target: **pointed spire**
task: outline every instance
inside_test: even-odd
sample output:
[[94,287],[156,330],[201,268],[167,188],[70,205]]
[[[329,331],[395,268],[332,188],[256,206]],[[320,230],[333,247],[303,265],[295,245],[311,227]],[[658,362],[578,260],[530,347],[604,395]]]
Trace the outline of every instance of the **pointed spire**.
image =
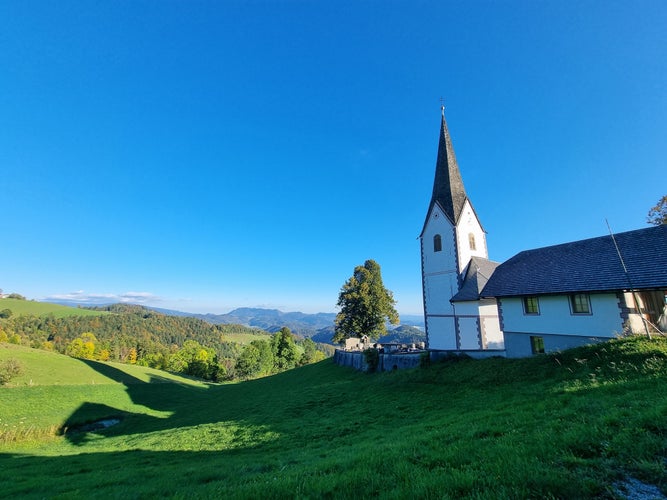
[[435,177],[431,205],[437,201],[453,224],[456,224],[462,210],[467,197],[455,155],[450,135],[446,123],[444,111],[444,105],[441,105],[442,116]]

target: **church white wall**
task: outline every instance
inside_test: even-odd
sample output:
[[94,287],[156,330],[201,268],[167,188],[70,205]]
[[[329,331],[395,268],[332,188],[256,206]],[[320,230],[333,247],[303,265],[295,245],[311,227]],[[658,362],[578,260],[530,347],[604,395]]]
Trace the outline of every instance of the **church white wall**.
[[426,316],[426,323],[428,335],[428,345],[429,349],[444,350],[456,350],[457,348],[455,322],[454,317]]
[[[449,221],[440,208],[436,205],[434,205],[421,238],[422,250],[422,264],[424,274],[439,273],[445,271],[458,272],[455,250],[455,234],[454,227]],[[435,253],[433,243],[435,235],[441,235],[442,250]]]
[[480,340],[479,329],[479,317],[458,317],[459,333],[460,349],[465,350],[481,349],[482,348]]
[[[608,337],[581,336],[567,335],[551,335],[545,334],[543,338],[545,353],[560,351],[585,345],[608,341]],[[506,347],[505,351],[506,357],[511,358],[529,357],[534,355],[532,351],[530,335],[525,333],[516,333],[505,331],[505,341]]]
[[[486,236],[476,215],[469,201],[466,200],[457,225],[456,231],[456,235],[458,247],[458,269],[462,271],[467,265],[473,256],[488,258],[488,253],[486,241]],[[471,249],[470,235],[472,235],[475,243],[475,248]]]
[[485,341],[485,348],[490,349],[504,349],[504,336],[500,327],[500,323],[497,305],[495,299],[487,299],[480,301],[479,309],[482,323]]
[[[436,203],[432,209],[421,237],[422,255],[422,267],[424,291],[424,305],[427,339],[430,347],[436,349],[456,349],[456,335],[455,322],[453,316],[454,310],[449,300],[458,290],[458,276],[455,246],[455,228]],[[434,235],[440,235],[441,241],[441,250],[436,252],[434,248]]]
[[601,337],[612,338],[621,333],[623,328],[618,298],[615,293],[607,294],[590,294],[591,315],[579,315],[571,314],[569,299],[567,295],[539,296],[539,315],[526,315],[523,311],[522,298],[502,298],[501,305],[503,324],[505,332],[533,334],[532,335],[547,334],[592,337]]
[[[495,301],[459,303],[455,306],[449,301],[459,290],[459,277],[473,256],[487,257],[486,236],[470,204],[467,200],[456,228],[436,203],[433,205],[421,237],[423,285],[426,328],[429,348],[440,350],[476,350],[488,347],[489,337],[491,348],[502,349],[503,344]],[[435,235],[440,235],[441,245],[440,251],[434,250],[434,239]],[[476,247],[471,248],[470,238],[471,233]],[[484,335],[479,332],[482,328]]]
[[[461,349],[481,348],[486,349],[504,349],[504,337],[500,325],[497,306],[495,299],[484,299],[479,301],[472,301],[458,302],[454,305],[457,316],[465,318],[467,317],[474,318],[475,335],[475,339],[469,338],[467,329],[471,327],[472,323],[466,319],[465,326],[459,319],[459,326],[461,334]],[[468,346],[476,343],[476,347],[464,347],[464,343]]]
[[454,272],[440,274],[428,275],[424,277],[425,293],[425,312],[427,315],[440,314],[438,315],[446,314],[450,315],[454,314],[454,309],[450,301],[451,297],[458,291],[457,276]]

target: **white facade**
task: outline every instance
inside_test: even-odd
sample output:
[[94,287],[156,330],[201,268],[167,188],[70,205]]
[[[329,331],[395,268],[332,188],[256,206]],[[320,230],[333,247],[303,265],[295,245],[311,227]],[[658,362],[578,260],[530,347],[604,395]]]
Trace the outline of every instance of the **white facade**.
[[462,273],[467,266],[473,256],[488,258],[488,254],[485,233],[469,200],[466,200],[458,222],[456,232],[457,242],[458,264],[459,273]]
[[644,333],[644,324],[641,317],[633,308],[632,293],[587,293],[590,307],[590,314],[573,314],[569,295],[542,295],[537,297],[539,309],[538,314],[527,314],[524,309],[523,298],[503,298],[499,301],[502,314],[504,332],[507,343],[507,357],[521,357],[536,354],[534,339],[539,339],[539,345],[547,352],[552,352],[582,345],[611,339],[630,333]]
[[457,225],[455,227],[437,203],[433,204],[421,238],[424,303],[426,329],[429,349],[440,350],[462,350],[503,349],[504,341],[499,322],[496,300],[491,299],[466,301],[453,303],[450,301],[460,290],[465,272],[472,257],[488,258],[485,233],[469,201],[466,200]]
[[621,306],[617,293],[588,294],[590,302],[590,314],[572,314],[568,295],[544,295],[537,297],[539,308],[539,314],[525,314],[522,298],[504,298],[500,300],[504,329],[513,333],[542,334],[552,334],[576,336],[613,337],[623,332],[623,320],[621,316]]
[[456,315],[458,317],[461,342],[461,349],[504,349],[504,336],[500,326],[497,303],[495,299],[482,299],[477,301],[465,301],[454,303]]
[[428,346],[432,349],[457,349],[454,309],[449,299],[458,292],[459,286],[458,282],[459,278],[455,228],[438,205],[434,203],[421,237],[422,269],[425,318]]

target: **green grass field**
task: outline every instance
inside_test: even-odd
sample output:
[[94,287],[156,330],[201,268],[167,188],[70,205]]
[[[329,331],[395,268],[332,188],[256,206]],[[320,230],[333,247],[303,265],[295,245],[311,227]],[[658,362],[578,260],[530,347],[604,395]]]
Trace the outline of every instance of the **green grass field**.
[[267,334],[261,334],[239,333],[225,333],[220,336],[223,341],[237,343],[243,345],[249,344],[253,341],[258,340],[262,340],[266,341],[271,339],[271,335]]
[[[530,359],[514,360],[503,359],[446,361],[427,368],[368,375],[335,365],[329,360],[263,379],[228,385],[205,384],[134,366],[82,361],[0,343],[0,359],[15,358],[24,364],[25,373],[9,387],[0,388],[0,493],[7,498],[173,497],[220,498],[369,498],[615,498],[615,483],[631,477],[667,491],[667,340],[634,338]],[[105,418],[118,418],[121,423],[102,430],[86,429],[82,424]]]
[[97,316],[108,313],[104,311],[96,311],[85,309],[70,307],[62,305],[44,302],[39,302],[28,300],[24,300],[8,298],[2,298],[0,301],[0,310],[10,309],[14,315],[18,316],[23,315],[32,315],[37,316],[52,315],[55,317],[80,316]]

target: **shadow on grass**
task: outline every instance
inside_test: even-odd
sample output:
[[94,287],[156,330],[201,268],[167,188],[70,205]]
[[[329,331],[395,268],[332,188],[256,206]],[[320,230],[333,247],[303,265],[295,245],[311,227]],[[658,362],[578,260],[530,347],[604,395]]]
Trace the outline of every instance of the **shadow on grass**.
[[3,498],[84,498],[101,494],[107,498],[123,497],[134,498],[165,498],[190,495],[201,487],[216,482],[223,484],[233,481],[234,477],[244,473],[250,477],[272,471],[272,466],[265,464],[255,467],[240,460],[218,452],[166,451],[133,450],[101,453],[90,453],[53,457],[0,455],[1,475],[3,486]]
[[[197,398],[207,389],[190,385],[180,384],[169,378],[152,375],[148,383],[124,371],[102,362],[81,359],[81,361],[102,375],[123,385],[133,404],[144,406],[150,411],[170,414],[168,418],[161,418],[143,413],[134,413],[96,402],[84,402],[69,417],[59,431],[70,443],[80,446],[92,439],[91,434],[102,435],[116,435],[124,433],[131,434],[144,432],[148,429],[158,430],[174,426],[169,421],[174,415],[183,412],[182,404]],[[118,430],[109,428],[124,422],[129,425],[120,426]]]
[[[359,405],[348,396],[365,375],[342,369],[327,361],[261,379],[235,384],[200,387],[176,383],[164,383],[157,377],[145,382],[104,363],[85,362],[90,366],[123,385],[132,403],[169,414],[161,419],[138,411],[129,413],[92,399],[78,407],[67,420],[72,431],[64,434],[66,440],[77,447],[76,452],[64,447],[58,456],[41,456],[32,449],[24,453],[0,453],[0,482],[3,486],[2,498],[82,498],[92,496],[142,498],[175,497],[236,497],[255,498],[263,495],[255,489],[268,484],[273,497],[292,497],[298,485],[295,474],[338,476],[338,472],[328,460],[332,437],[345,439],[345,449],[354,442],[354,433],[362,432],[363,427],[340,421],[336,415],[330,415],[331,405],[346,414],[349,407],[359,412]],[[122,419],[120,423],[105,429],[88,429],[87,424],[109,417]],[[330,394],[332,384],[342,393]]]
[[[153,373],[149,381],[142,380],[106,363],[87,360],[80,360],[104,376],[122,384],[133,405],[143,406],[147,411],[130,411],[112,407],[108,401],[89,401],[80,405],[68,418],[60,431],[69,442],[80,447],[92,440],[107,437],[127,436],[183,428],[204,427],[208,424],[224,423],[227,427],[239,427],[235,439],[246,439],[244,446],[255,446],[246,438],[252,433],[262,443],[265,434],[273,433],[282,435],[293,432],[292,422],[277,418],[276,412],[284,412],[286,419],[298,418],[305,412],[313,412],[305,400],[320,392],[319,388],[329,387],[336,378],[344,383],[347,378],[355,379],[363,375],[353,371],[347,372],[341,378],[341,370],[329,359],[321,362],[259,379],[235,384],[212,384],[201,386],[186,384]],[[110,426],[98,425],[107,420],[119,421]],[[341,402],[346,399],[345,394],[340,394]]]

